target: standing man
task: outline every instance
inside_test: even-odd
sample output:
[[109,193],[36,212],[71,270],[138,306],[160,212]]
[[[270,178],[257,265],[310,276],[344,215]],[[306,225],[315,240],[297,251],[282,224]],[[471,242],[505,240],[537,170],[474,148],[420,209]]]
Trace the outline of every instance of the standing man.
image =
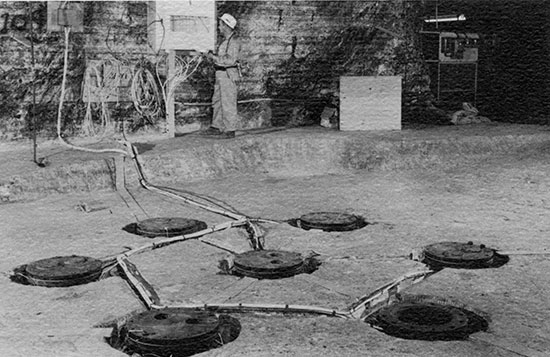
[[222,43],[218,46],[217,56],[209,52],[208,57],[214,61],[215,69],[215,82],[214,93],[212,98],[213,114],[212,125],[202,133],[205,135],[222,138],[234,138],[239,118],[237,111],[237,82],[240,77],[239,61],[240,49],[240,43],[235,34],[235,28],[237,24],[237,20],[231,15],[226,13],[219,18],[219,29],[223,38]]

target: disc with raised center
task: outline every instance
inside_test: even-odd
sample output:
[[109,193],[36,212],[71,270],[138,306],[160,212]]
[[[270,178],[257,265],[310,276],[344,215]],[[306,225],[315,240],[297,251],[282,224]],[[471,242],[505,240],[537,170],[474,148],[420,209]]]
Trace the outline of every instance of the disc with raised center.
[[424,263],[434,266],[461,268],[469,268],[484,267],[490,265],[495,257],[495,251],[482,245],[473,244],[472,242],[465,243],[453,242],[442,242],[429,245],[424,248]]
[[59,256],[40,260],[27,264],[24,272],[29,284],[33,285],[53,287],[61,287],[84,284],[98,279],[102,271],[103,261],[89,257],[73,255],[71,256]]
[[422,303],[396,302],[380,310],[375,317],[375,325],[386,333],[395,336],[409,339],[432,340],[449,340],[464,339],[470,334],[484,329],[486,326],[479,323],[479,317],[472,312],[450,305],[426,302]]
[[[146,311],[131,318],[127,321],[121,332],[125,337],[125,343],[128,349],[134,352],[144,354],[148,353],[165,356],[187,356],[216,347],[216,340],[219,336],[220,321],[216,315],[212,313],[179,308],[165,308]],[[219,344],[224,343],[218,340]]]
[[361,217],[354,215],[345,213],[333,212],[316,212],[303,215],[299,218],[297,223],[299,227],[306,230],[313,229],[318,229],[326,231],[350,231],[364,227],[366,224],[365,220]]
[[273,279],[289,277],[300,273],[305,260],[299,253],[275,250],[255,250],[236,255],[234,258],[234,267],[237,274],[260,279]]
[[152,218],[141,221],[136,224],[136,234],[137,234],[151,238],[159,236],[170,237],[194,233],[207,228],[207,226],[205,222],[197,220],[178,217],[160,217],[158,218]]

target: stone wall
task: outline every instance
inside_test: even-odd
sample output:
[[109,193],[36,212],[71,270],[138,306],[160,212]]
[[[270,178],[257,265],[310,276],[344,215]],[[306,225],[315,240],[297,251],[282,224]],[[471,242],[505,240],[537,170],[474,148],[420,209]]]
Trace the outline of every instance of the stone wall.
[[[0,101],[4,110],[0,115],[0,140],[19,139],[30,136],[33,130],[41,137],[53,137],[56,131],[57,110],[61,89],[65,40],[64,33],[48,31],[46,26],[47,10],[47,2],[21,2],[0,2],[0,18],[9,18],[8,23],[4,22],[5,30],[0,36],[0,74]],[[67,81],[62,132],[68,135],[91,134],[85,127],[86,104],[82,100],[82,90],[87,60],[111,58],[123,61],[134,61],[139,58],[152,55],[147,46],[146,19],[146,3],[109,1],[111,2],[84,2],[84,32],[70,33]],[[129,103],[110,104],[108,110],[114,121],[118,112],[131,112]],[[18,29],[12,23],[13,16],[20,15],[22,19],[29,19],[29,8],[32,12],[34,24],[32,30],[28,23]],[[93,126],[99,126],[99,106],[92,113]],[[34,117],[31,115],[33,96],[35,97]]]
[[[239,35],[243,40],[243,77],[239,91],[239,106],[244,128],[274,125],[292,126],[318,124],[320,111],[326,106],[338,106],[338,83],[340,75],[402,75],[404,82],[404,121],[411,103],[424,102],[428,92],[428,81],[417,46],[418,14],[422,6],[421,0],[351,1],[217,1],[217,13],[230,12],[239,20]],[[147,43],[147,3],[143,1],[82,1],[84,12],[84,32],[70,35],[70,45],[67,104],[64,109],[63,132],[67,135],[97,135],[107,112],[112,124],[110,131],[118,130],[123,118],[129,131],[144,128],[162,131],[164,127],[164,113],[160,112],[154,117],[139,115],[131,102],[110,103],[106,106],[95,105],[90,109],[82,99],[82,86],[86,72],[86,64],[93,60],[106,60],[130,66],[149,66],[164,59],[154,55]],[[54,137],[63,63],[64,33],[46,31],[46,2],[30,2],[35,19],[32,36],[35,55],[35,71],[31,72],[30,26],[8,27],[6,33],[0,35],[0,99],[3,110],[0,116],[0,141],[29,137],[33,131],[44,137]],[[179,130],[187,125],[207,125],[210,117],[209,101],[213,90],[213,69],[206,61],[189,80],[178,88],[176,95],[176,123]],[[0,2],[0,23],[4,13],[26,15],[29,2]],[[32,99],[34,77],[37,104],[34,121],[28,113]]]
[[219,3],[219,12],[229,12],[240,20],[239,34],[244,41],[247,60],[244,64],[245,79],[241,86],[241,97],[272,97],[273,125],[298,125],[319,124],[319,115],[325,106],[338,106],[338,89],[339,77],[343,75],[403,75],[405,107],[420,97],[430,96],[428,89],[429,82],[418,47],[417,33],[420,25],[418,13],[423,8],[420,1],[391,0],[391,1],[224,1]]

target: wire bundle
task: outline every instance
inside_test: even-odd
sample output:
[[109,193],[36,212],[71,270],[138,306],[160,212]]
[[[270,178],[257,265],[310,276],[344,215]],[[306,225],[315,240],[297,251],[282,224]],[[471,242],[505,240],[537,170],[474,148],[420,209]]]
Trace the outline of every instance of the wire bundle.
[[162,105],[161,94],[155,78],[146,65],[140,64],[134,73],[131,85],[131,95],[132,101],[137,112],[150,121],[150,122],[161,113]]
[[[185,81],[194,73],[195,73],[199,66],[202,61],[202,56],[198,55],[194,56],[189,56],[181,57],[175,56],[175,69],[173,74],[168,78],[166,80],[163,85],[163,91],[165,103],[174,96],[175,90],[179,85]],[[157,65],[157,78],[161,79],[160,77]]]
[[87,106],[82,129],[85,134],[98,135],[93,124],[92,113],[92,103],[97,102],[99,107],[102,126],[104,129],[103,135],[105,135],[108,127],[112,125],[111,117],[108,108],[108,101],[111,101],[112,96],[115,96],[118,103],[119,98],[119,88],[122,84],[123,63],[115,58],[94,62],[90,61],[87,65],[85,73],[85,78],[83,88],[84,95],[87,100]]

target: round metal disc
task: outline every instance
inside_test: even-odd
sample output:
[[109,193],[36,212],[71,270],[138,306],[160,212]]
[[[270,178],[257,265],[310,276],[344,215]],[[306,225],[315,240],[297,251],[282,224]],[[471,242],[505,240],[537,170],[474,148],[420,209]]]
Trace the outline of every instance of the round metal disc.
[[466,243],[452,242],[442,242],[429,245],[424,248],[425,262],[429,264],[434,265],[453,267],[474,267],[477,265],[489,265],[495,256],[495,251],[482,245],[474,244],[470,242]]
[[303,215],[299,219],[299,226],[304,229],[308,230],[311,229],[318,229],[326,231],[347,231],[362,228],[365,224],[364,218],[354,215],[345,213],[333,212],[315,212]]
[[412,303],[398,302],[390,305],[380,310],[377,314],[376,319],[379,326],[385,332],[392,335],[404,338],[432,340],[461,339],[473,332],[469,316],[472,313],[453,306],[434,303]]
[[165,218],[167,217],[162,217],[158,218],[152,218],[141,221],[136,224],[136,233],[145,236],[152,238],[157,236],[170,237],[193,233],[207,228],[206,223],[202,221],[177,217]]
[[152,310],[141,313],[129,319],[126,324],[124,330],[126,334],[126,344],[133,351],[144,353],[155,353],[163,355],[183,356],[202,351],[212,347],[214,339],[218,337],[220,322],[217,316],[212,313],[178,308],[163,308],[165,309]]
[[61,256],[39,260],[28,264],[25,268],[25,272],[31,284],[45,286],[68,286],[82,284],[95,280],[101,276],[103,261],[89,257],[73,255],[71,256]]
[[399,326],[400,328],[407,329],[418,332],[441,332],[454,330],[466,327],[468,323],[468,317],[460,309],[450,306],[431,303],[397,303],[390,306],[380,312],[379,318],[389,324]]
[[235,256],[234,261],[234,265],[237,272],[242,275],[259,278],[279,278],[286,277],[298,274],[305,261],[299,253],[275,250],[259,250],[257,251],[249,251]]

